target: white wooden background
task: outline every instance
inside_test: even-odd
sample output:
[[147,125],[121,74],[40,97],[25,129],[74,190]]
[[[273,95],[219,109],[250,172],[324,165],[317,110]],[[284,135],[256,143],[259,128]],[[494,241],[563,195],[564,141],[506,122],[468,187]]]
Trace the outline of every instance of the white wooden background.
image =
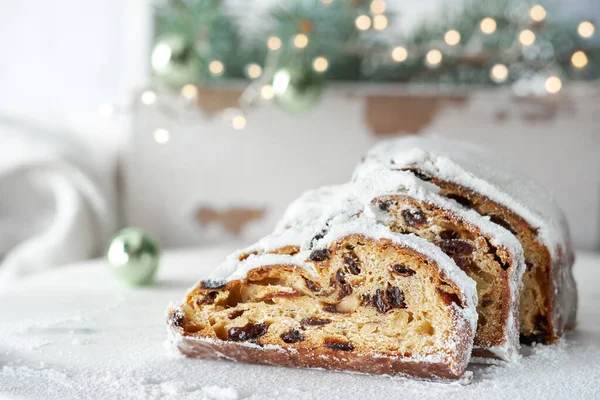
[[[290,115],[271,104],[251,111],[247,116],[248,124],[244,130],[236,131],[221,119],[203,115],[199,107],[176,107],[182,118],[167,117],[159,111],[162,102],[173,105],[173,99],[159,95],[158,103],[148,106],[139,103],[133,125],[134,140],[124,160],[125,208],[129,223],[142,226],[156,233],[162,241],[171,245],[190,244],[210,244],[232,238],[222,224],[199,224],[194,214],[199,207],[207,207],[222,213],[238,208],[266,209],[265,218],[248,224],[241,237],[248,242],[269,231],[289,203],[306,189],[348,181],[354,167],[366,150],[382,137],[375,134],[365,114],[369,95],[390,96],[389,100],[396,107],[381,115],[381,119],[402,124],[403,118],[411,122],[415,110],[406,106],[406,101],[422,101],[429,96],[436,101],[445,95],[435,92],[425,96],[423,90],[413,90],[401,85],[332,85],[315,109],[307,115]],[[581,248],[596,249],[600,241],[600,157],[600,85],[589,86],[585,84],[568,87],[558,96],[535,100],[516,99],[510,90],[479,90],[435,106],[429,121],[421,127],[420,134],[434,134],[477,143],[520,167],[552,192],[568,218],[575,243]],[[153,134],[158,128],[171,131],[170,141],[158,145]],[[402,103],[393,103],[399,95]],[[422,108],[432,107],[425,101]]]

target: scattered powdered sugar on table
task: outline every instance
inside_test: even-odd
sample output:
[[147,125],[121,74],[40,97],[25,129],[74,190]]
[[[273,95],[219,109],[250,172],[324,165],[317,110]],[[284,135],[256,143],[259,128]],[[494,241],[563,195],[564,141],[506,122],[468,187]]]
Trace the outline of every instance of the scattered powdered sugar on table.
[[555,399],[579,399],[590,398],[590,393],[600,395],[600,351],[598,346],[580,346],[566,338],[556,345],[550,346],[539,346],[523,349],[532,353],[528,356],[523,357],[520,362],[503,365],[493,366],[480,371],[476,385],[478,389],[486,393],[485,398],[495,399],[507,398],[503,388],[510,387],[509,394],[530,393],[529,398],[536,398],[540,395],[544,394]]
[[595,287],[600,278],[600,272],[596,267],[600,258],[580,256],[576,272],[581,291],[581,303],[578,331],[557,345],[528,348],[520,362],[495,366],[469,366],[474,374],[471,385],[420,382],[404,378],[341,373],[319,370],[295,369],[234,363],[225,361],[193,359],[172,353],[163,346],[166,336],[164,310],[169,301],[178,299],[188,286],[220,261],[231,249],[206,251],[167,253],[155,287],[129,290],[117,285],[101,262],[94,262],[46,274],[38,280],[28,282],[8,293],[0,293],[0,398],[9,397],[39,399],[186,399],[229,400],[296,399],[317,400],[389,398],[414,399],[531,399],[544,398],[559,399],[600,398],[600,318],[595,307],[600,299]]
[[201,388],[203,392],[210,400],[235,400],[239,399],[237,390],[230,387],[224,388],[218,387],[220,386],[209,386]]

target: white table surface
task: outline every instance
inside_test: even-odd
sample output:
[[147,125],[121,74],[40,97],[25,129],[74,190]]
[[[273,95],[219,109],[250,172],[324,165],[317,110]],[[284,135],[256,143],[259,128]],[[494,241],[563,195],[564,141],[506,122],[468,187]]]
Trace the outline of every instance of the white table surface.
[[175,251],[165,253],[155,286],[149,288],[133,289],[121,286],[109,273],[103,261],[95,260],[61,268],[32,278],[0,295],[0,398],[67,399],[71,398],[124,399],[184,398],[229,399],[370,399],[374,398],[397,399],[458,398],[489,399],[600,399],[600,256],[580,252],[575,269],[580,298],[578,328],[558,345],[525,348],[520,363],[488,367],[470,366],[475,376],[471,385],[428,383],[399,378],[379,377],[321,371],[238,364],[226,361],[212,361],[186,358],[173,353],[164,345],[166,336],[164,317],[166,306],[181,299],[188,288],[218,263],[230,249]]

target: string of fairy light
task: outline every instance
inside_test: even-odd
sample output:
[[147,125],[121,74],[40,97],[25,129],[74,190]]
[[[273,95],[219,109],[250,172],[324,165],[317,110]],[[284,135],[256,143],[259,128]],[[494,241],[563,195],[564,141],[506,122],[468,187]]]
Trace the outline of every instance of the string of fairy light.
[[[264,66],[254,62],[245,66],[244,73],[251,82],[242,93],[238,107],[224,110],[222,115],[234,130],[242,130],[247,126],[246,111],[261,102],[273,100],[281,91],[283,86],[275,73],[279,53],[284,44],[280,37],[273,35],[266,38],[266,46],[269,51]],[[369,12],[357,16],[353,22],[358,31],[383,31],[388,27],[389,21],[386,15],[387,3],[383,0],[373,0],[369,6]],[[460,44],[463,39],[458,29],[449,29],[443,35],[443,41],[448,47],[427,48],[421,55],[427,68],[434,69],[444,64],[444,54]],[[547,11],[542,5],[536,4],[529,9],[529,17],[533,25],[522,29],[518,32],[517,39],[523,49],[531,46],[538,40],[533,28],[547,18]],[[169,64],[172,56],[172,49],[163,44],[158,44],[153,50],[151,58],[152,68],[159,69]],[[412,49],[407,45],[398,44],[389,50],[389,57],[392,62],[399,64],[404,63],[423,49]],[[503,63],[496,63],[489,67],[489,77],[495,84],[502,84],[509,79],[510,67]],[[496,35],[498,28],[497,22],[492,16],[481,19],[477,27],[482,35]],[[299,51],[305,49],[310,43],[310,29],[305,32],[300,32],[291,37],[289,44]],[[588,55],[582,50],[574,50],[570,58],[570,64],[575,69],[585,69],[589,63]],[[562,89],[563,81],[557,74],[545,77],[544,88],[548,94],[556,94]],[[188,102],[193,102],[199,94],[199,89],[193,82],[182,85],[179,95]],[[577,33],[581,38],[588,39],[593,37],[596,28],[593,22],[585,20],[580,22],[577,27]],[[207,62],[209,75],[219,77],[225,74],[227,67],[222,60],[214,59]],[[312,59],[311,66],[314,71],[319,74],[326,72],[329,67],[329,61],[326,55],[320,55]],[[145,106],[152,106],[158,101],[158,93],[149,89],[140,94],[140,101]],[[157,144],[167,144],[171,138],[171,133],[165,128],[158,128],[152,133]],[[107,117],[113,115],[115,110],[111,104],[102,104],[98,109],[99,114]],[[319,0],[325,6],[332,4],[334,0]]]
[[[507,65],[499,63],[493,65],[490,69],[490,77],[492,81],[499,84],[505,82],[509,76],[509,69]],[[433,68],[437,67],[442,63],[443,57],[442,51],[438,49],[430,49],[425,56],[425,61],[427,66]],[[588,57],[584,51],[578,50],[573,52],[570,60],[573,67],[577,69],[584,69],[589,63]],[[551,94],[556,94],[562,89],[562,79],[554,74],[545,79],[545,91]],[[493,35],[497,29],[497,23],[495,19],[491,17],[485,17],[480,21],[479,26],[480,31],[486,35]],[[531,29],[527,28],[520,31],[518,35],[518,39],[520,44],[525,47],[533,45],[536,40],[536,35]],[[538,4],[531,7],[529,11],[529,16],[534,23],[540,23],[545,20],[547,13],[543,6]],[[595,31],[595,25],[590,21],[583,21],[578,24],[577,32],[583,38],[591,38]],[[408,50],[402,46],[396,46],[391,52],[391,56],[394,61],[398,63],[403,63],[408,59],[409,55]],[[456,29],[450,29],[444,35],[444,42],[449,46],[457,46],[461,41],[461,35]],[[359,29],[366,28],[371,23],[361,19]],[[357,27],[360,21],[357,18]]]

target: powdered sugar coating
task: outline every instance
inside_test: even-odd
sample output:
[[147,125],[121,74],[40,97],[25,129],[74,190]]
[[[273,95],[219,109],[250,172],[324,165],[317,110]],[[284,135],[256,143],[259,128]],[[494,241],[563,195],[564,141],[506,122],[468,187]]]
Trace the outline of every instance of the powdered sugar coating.
[[283,255],[266,253],[258,255],[250,255],[247,259],[240,261],[234,257],[230,257],[213,272],[209,279],[214,280],[228,282],[234,280],[238,280],[245,279],[248,272],[256,268],[277,265],[288,265],[305,269],[310,275],[317,275],[313,265],[305,261],[296,255]]
[[392,169],[416,167],[439,178],[468,188],[487,197],[491,200],[501,204],[512,210],[540,232],[538,236],[548,248],[553,258],[557,255],[558,247],[569,252],[571,248],[569,232],[565,217],[547,190],[528,177],[524,172],[505,162],[500,161],[475,145],[453,141],[433,136],[429,137],[411,136],[380,142],[368,152],[363,163],[355,171],[355,176],[363,174],[363,170],[367,168],[373,163],[380,163]]
[[439,187],[416,178],[412,173],[404,171],[393,171],[380,164],[374,164],[365,165],[354,177],[355,194],[362,197],[362,203],[371,208],[380,221],[388,216],[370,203],[375,197],[396,194],[403,194],[420,201],[434,205],[449,211],[471,224],[477,227],[490,236],[490,240],[492,244],[505,247],[514,255],[517,267],[522,275],[524,268],[524,258],[522,246],[513,234],[502,226],[491,222],[489,217],[483,217],[475,211],[462,206],[454,200],[439,195]]
[[289,205],[273,232],[279,236],[292,229],[301,235],[310,235],[304,238],[310,241],[314,234],[318,234],[320,230],[325,229],[330,226],[347,222],[365,212],[365,204],[356,194],[356,187],[351,181],[346,184],[327,186],[307,191]]
[[274,232],[281,232],[293,227],[304,227],[317,224],[319,220],[323,223],[333,215],[345,214],[351,214],[360,210],[361,206],[353,201],[353,185],[350,183],[340,185],[326,186],[316,189],[312,189],[305,192],[288,206],[282,218],[278,222]]

